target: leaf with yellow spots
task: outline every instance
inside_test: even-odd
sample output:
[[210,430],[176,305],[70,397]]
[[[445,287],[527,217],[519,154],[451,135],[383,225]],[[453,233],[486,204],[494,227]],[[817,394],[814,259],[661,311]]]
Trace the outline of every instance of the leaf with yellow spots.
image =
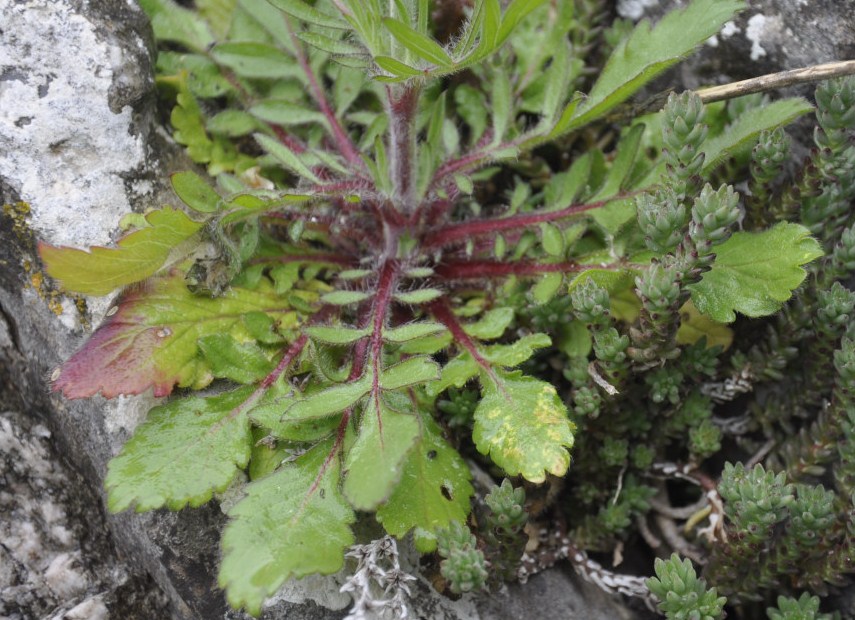
[[676,336],[678,344],[693,344],[705,336],[707,347],[722,346],[724,350],[728,349],[732,343],[734,335],[733,331],[724,324],[715,321],[700,313],[690,299],[683,306],[680,310],[681,323]]
[[482,399],[474,414],[473,440],[480,453],[486,454],[510,476],[520,475],[532,482],[544,482],[547,473],[560,476],[566,472],[570,463],[569,450],[573,447],[575,426],[567,417],[567,410],[551,384],[514,372],[495,371],[496,380],[482,376]]

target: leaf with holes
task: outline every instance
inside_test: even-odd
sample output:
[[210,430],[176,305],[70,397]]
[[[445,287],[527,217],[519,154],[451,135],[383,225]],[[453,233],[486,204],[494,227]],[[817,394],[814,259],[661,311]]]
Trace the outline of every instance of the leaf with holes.
[[574,443],[574,424],[567,418],[567,410],[551,384],[521,374],[496,371],[496,381],[482,376],[482,399],[474,414],[473,438],[478,451],[488,456],[510,476],[520,475],[532,482],[544,482],[547,473],[559,476],[565,475],[570,463],[570,450]]
[[465,522],[470,510],[470,499],[473,493],[470,471],[462,457],[443,439],[439,428],[429,416],[424,415],[420,418],[422,426],[420,438],[408,454],[404,463],[400,481],[386,502],[377,509],[377,518],[388,533],[400,538],[413,529],[416,549],[424,554],[436,550],[436,531],[445,527],[454,521]]
[[332,440],[322,443],[273,474],[247,484],[245,497],[228,511],[229,522],[222,535],[223,558],[218,579],[230,604],[236,608],[245,607],[252,615],[259,615],[264,599],[274,593],[287,579],[298,578],[315,573],[329,574],[337,571],[343,566],[345,549],[355,541],[349,525],[355,521],[355,514],[344,498],[339,488],[340,469],[336,458],[328,458],[336,448]]
[[254,290],[232,287],[220,298],[197,297],[187,290],[182,274],[177,273],[155,278],[142,287],[128,291],[118,301],[115,310],[98,329],[81,349],[64,364],[52,388],[71,398],[85,398],[99,393],[108,398],[123,394],[138,394],[152,388],[155,396],[167,396],[175,386],[200,388],[210,383],[213,377],[209,363],[199,352],[198,340],[206,335],[227,334],[250,339],[242,318],[248,313],[263,312],[279,324],[279,330],[297,327],[297,315],[275,294],[269,281],[263,278]]

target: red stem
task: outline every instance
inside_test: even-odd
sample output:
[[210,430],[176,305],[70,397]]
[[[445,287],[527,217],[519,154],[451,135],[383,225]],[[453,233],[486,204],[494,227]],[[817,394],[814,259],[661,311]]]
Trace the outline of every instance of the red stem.
[[447,262],[439,265],[434,269],[437,275],[444,278],[453,279],[498,278],[511,275],[526,276],[532,276],[546,273],[563,272],[578,272],[591,267],[572,262],[540,263],[530,261],[508,262],[485,260]]
[[487,372],[491,379],[498,385],[500,384],[491,365],[478,351],[475,343],[465,331],[452,312],[450,305],[446,297],[442,297],[428,304],[428,309],[431,314],[448,329],[455,341],[469,353],[479,366]]
[[568,217],[596,208],[601,207],[613,201],[629,197],[635,193],[624,193],[603,200],[585,204],[575,204],[560,210],[541,212],[525,213],[503,218],[471,220],[463,223],[450,225],[428,232],[423,241],[423,248],[427,249],[446,246],[451,244],[477,235],[498,233],[503,231],[529,227],[538,223],[549,222]]
[[296,58],[309,83],[309,89],[321,112],[327,119],[340,152],[350,164],[359,169],[364,168],[364,163],[355,145],[347,134],[334,113],[314,72],[309,63],[302,43],[297,37],[288,18],[284,17],[285,21],[295,52]]
[[270,126],[279,140],[287,147],[295,153],[300,154],[306,151],[307,147],[298,139],[290,134],[282,127],[276,124],[270,124]]
[[371,398],[373,399],[375,412],[378,417],[378,425],[382,442],[382,420],[380,416],[380,379],[383,345],[382,334],[394,290],[396,285],[399,272],[399,265],[395,259],[389,259],[382,266],[375,296],[375,300],[372,312],[372,318],[373,328],[369,344],[369,349],[371,358],[372,380]]

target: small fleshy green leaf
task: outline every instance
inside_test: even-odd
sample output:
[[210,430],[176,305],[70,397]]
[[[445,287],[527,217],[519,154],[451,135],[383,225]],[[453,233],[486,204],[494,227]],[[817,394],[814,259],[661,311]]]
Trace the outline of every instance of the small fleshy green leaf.
[[439,428],[429,416],[423,415],[421,436],[416,444],[409,452],[403,465],[401,477],[388,500],[376,510],[376,516],[388,533],[400,538],[413,529],[416,548],[420,553],[429,553],[436,549],[436,531],[448,526],[453,521],[465,522],[470,510],[470,499],[473,493],[470,471],[462,457],[444,441]]
[[178,197],[189,207],[201,213],[212,213],[218,210],[221,198],[203,179],[192,171],[174,173],[171,178],[172,187]]
[[120,287],[140,281],[156,273],[165,263],[175,248],[198,232],[203,224],[192,221],[185,213],[169,208],[150,212],[146,217],[149,226],[131,233],[119,240],[116,248],[92,247],[89,252],[69,247],[58,247],[39,242],[39,252],[49,276],[61,282],[65,289],[91,295],[105,295]]
[[358,303],[369,298],[369,294],[364,292],[356,291],[334,291],[329,293],[322,295],[321,300],[325,303],[335,305],[348,305]]
[[292,421],[325,417],[342,411],[353,405],[369,392],[371,388],[371,377],[366,374],[357,381],[333,386],[310,395],[298,401],[286,410],[283,421]]
[[439,376],[440,370],[437,363],[427,357],[420,356],[408,359],[385,369],[381,376],[381,385],[383,389],[391,390],[436,380]]
[[355,541],[349,525],[355,521],[355,514],[344,498],[339,487],[340,470],[337,458],[327,459],[333,448],[333,442],[327,440],[273,474],[249,484],[246,488],[246,496],[228,511],[229,521],[222,535],[223,558],[218,577],[219,585],[225,589],[228,601],[235,608],[245,607],[249,613],[259,616],[264,599],[274,594],[287,579],[301,577],[316,573],[329,574],[338,571],[344,563],[344,550]]
[[443,295],[442,290],[431,288],[427,288],[403,293],[399,293],[395,295],[395,299],[402,303],[414,305],[418,305],[427,303],[436,299]]
[[700,282],[690,286],[692,300],[701,313],[720,323],[734,322],[737,311],[749,317],[767,316],[779,310],[782,304],[790,298],[793,291],[805,280],[806,272],[801,266],[823,255],[823,251],[819,243],[811,237],[808,229],[798,224],[783,222],[768,230],[757,233],[737,232],[729,239],[716,247],[716,258],[710,271],[704,273]]
[[395,39],[408,50],[423,60],[441,67],[449,67],[453,64],[451,59],[442,47],[436,41],[412,28],[399,20],[387,18],[382,22]]
[[418,437],[419,425],[415,415],[400,413],[392,409],[379,397],[377,404],[372,397],[363,414],[357,438],[346,456],[345,465],[346,474],[343,486],[344,494],[356,510],[371,511],[388,498],[401,476],[403,461]]
[[252,388],[247,387],[208,398],[190,396],[153,408],[118,455],[110,462],[105,482],[108,493],[108,508],[115,513],[133,507],[139,512],[164,507],[177,510],[187,505],[198,506],[210,500],[214,492],[223,491],[231,483],[238,471],[246,466],[249,460],[251,445],[250,428],[246,413],[240,406],[251,396]]
[[358,329],[341,326],[328,327],[324,326],[310,327],[305,330],[312,339],[329,344],[338,345],[350,344],[359,340],[369,334],[371,330],[367,328]]
[[499,383],[482,376],[482,399],[474,414],[473,440],[479,452],[488,456],[510,476],[521,475],[529,481],[537,483],[545,481],[547,473],[563,477],[570,464],[570,450],[574,443],[574,425],[567,416],[567,409],[551,384],[517,373],[495,372]]
[[273,370],[273,364],[263,352],[260,347],[253,342],[241,343],[236,342],[234,338],[226,334],[213,334],[198,339],[198,347],[208,362],[214,377],[229,379],[239,383],[248,384],[262,379]]
[[420,322],[412,323],[393,328],[384,330],[382,338],[388,342],[397,343],[405,342],[421,338],[438,334],[445,331],[445,327],[438,322]]

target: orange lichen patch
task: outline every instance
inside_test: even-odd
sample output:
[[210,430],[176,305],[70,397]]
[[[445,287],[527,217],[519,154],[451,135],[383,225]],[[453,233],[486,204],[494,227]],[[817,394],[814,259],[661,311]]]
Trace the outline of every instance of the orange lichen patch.
[[[55,315],[60,316],[64,311],[62,302],[64,295],[60,292],[51,288],[48,279],[40,268],[29,258],[24,256],[21,261],[21,266],[24,273],[28,278],[27,283],[29,287],[37,293]],[[33,232],[28,223],[32,211],[30,205],[25,202],[17,202],[13,204],[2,204],[2,214],[11,224],[11,229],[17,238],[24,252],[35,252],[35,244]],[[86,302],[82,297],[75,295],[70,297],[73,301],[80,315],[80,320],[84,327],[88,326]]]

